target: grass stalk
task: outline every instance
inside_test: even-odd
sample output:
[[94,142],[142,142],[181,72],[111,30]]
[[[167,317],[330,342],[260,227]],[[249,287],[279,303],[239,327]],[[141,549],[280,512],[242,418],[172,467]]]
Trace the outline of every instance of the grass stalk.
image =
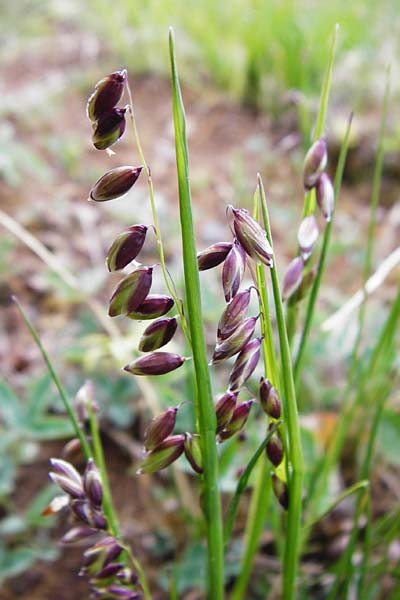
[[54,368],[49,355],[43,345],[39,335],[21,304],[15,296],[12,297],[31,335],[40,351],[49,373],[57,389],[71,423],[75,432],[76,436],[79,440],[86,459],[90,458],[92,454],[89,443],[77,420],[72,404],[64,387]]
[[[231,600],[241,600],[246,590],[251,573],[254,559],[262,532],[268,508],[271,491],[271,479],[270,475],[271,465],[264,454],[257,463],[254,489],[252,494],[244,536],[244,548],[240,572],[235,582],[231,596]],[[264,371],[275,387],[279,389],[278,378],[278,369],[269,308],[268,293],[265,271],[265,266],[261,264],[256,264],[256,279],[259,296],[261,328],[263,337],[262,344],[264,367]],[[259,188],[258,185],[254,197],[254,217],[258,220],[260,207]]]
[[351,113],[348,123],[347,129],[342,143],[335,175],[334,184],[334,191],[335,203],[330,221],[326,224],[321,252],[318,264],[316,276],[309,295],[306,311],[305,319],[298,349],[294,366],[294,374],[295,382],[297,383],[301,369],[304,354],[314,315],[315,306],[325,266],[330,240],[336,204],[339,198],[340,191],[343,173],[347,155],[352,119],[353,115]]
[[[295,389],[289,343],[287,333],[276,263],[275,259],[271,271],[271,275],[279,338],[282,369],[282,379],[284,395],[284,419],[287,431],[289,472],[288,484],[289,490],[289,504],[287,516],[287,527],[283,563],[283,600],[294,600],[296,596],[296,579],[298,570],[302,505],[302,485],[304,466]],[[273,248],[271,230],[265,192],[260,175],[258,175],[258,186],[261,203],[261,211],[269,242]]]
[[196,408],[203,460],[204,508],[206,519],[208,550],[208,596],[214,600],[224,600],[224,551],[221,506],[218,484],[218,459],[215,439],[216,421],[202,320],[200,285],[198,271],[191,202],[191,196],[189,180],[189,168],[185,114],[176,64],[173,31],[169,30],[169,46],[172,80],[173,113],[179,193],[180,214],[185,285],[186,289],[186,309],[192,344],[196,391]]
[[190,334],[183,310],[182,302],[178,297],[172,280],[166,265],[164,248],[155,202],[153,182],[150,169],[146,161],[142,147],[136,122],[134,109],[132,92],[127,79],[126,87],[130,104],[129,111],[135,140],[140,159],[142,163],[146,175],[150,201],[154,228],[158,250],[161,269],[166,286],[169,293],[174,300],[177,311],[179,315],[182,328],[189,346],[191,346]]

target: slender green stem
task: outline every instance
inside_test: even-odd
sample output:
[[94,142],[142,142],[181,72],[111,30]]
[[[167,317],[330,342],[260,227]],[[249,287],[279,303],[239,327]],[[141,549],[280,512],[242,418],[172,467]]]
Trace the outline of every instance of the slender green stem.
[[23,319],[33,338],[41,353],[50,375],[56,387],[75,432],[75,433],[79,440],[83,451],[87,459],[91,457],[91,451],[90,446],[79,424],[67,393],[53,366],[49,356],[42,343],[40,337],[22,306],[16,297],[13,295],[13,299]]
[[173,298],[180,317],[181,325],[189,346],[191,346],[190,334],[184,314],[181,300],[178,297],[173,282],[166,266],[164,248],[158,218],[155,202],[153,182],[150,169],[145,159],[136,123],[132,92],[127,79],[126,86],[130,104],[129,112],[131,117],[132,126],[136,144],[143,167],[146,174],[150,201],[153,221],[160,262],[164,280],[168,291]]
[[[294,366],[294,374],[295,382],[297,382],[301,368],[305,350],[313,319],[315,306],[325,266],[330,240],[334,216],[334,209],[330,220],[325,227],[323,242],[315,279],[309,296],[304,324]],[[347,155],[352,119],[353,115],[351,114],[341,148],[336,171],[334,185],[335,209],[339,196],[343,173]]]
[[271,437],[281,423],[276,421],[268,432],[267,436],[265,437],[248,463],[238,482],[235,492],[228,507],[225,521],[224,538],[225,543],[227,543],[231,536],[235,519],[241,496],[246,488],[248,481],[253,470]]
[[[339,29],[339,25],[336,23],[334,30],[329,58],[320,97],[319,107],[313,139],[315,141],[319,139],[322,135],[324,130],[330,92],[332,77],[335,54]],[[315,190],[313,189],[305,194],[303,210],[303,218],[315,211]]]
[[175,57],[173,32],[170,28],[169,37],[169,44],[172,80],[173,116],[174,120],[176,155],[178,178],[184,271],[186,290],[186,308],[192,343],[196,390],[196,408],[202,451],[204,474],[204,507],[206,518],[208,549],[208,563],[209,569],[208,592],[209,598],[215,600],[224,600],[224,552],[221,504],[218,486],[218,459],[215,439],[216,421],[202,320],[201,298],[191,203],[191,196],[189,180],[189,166],[185,116]]
[[[290,351],[275,260],[271,271],[271,275],[281,353],[283,387],[285,396],[284,411],[284,418],[287,426],[288,448],[288,459],[290,463],[291,471],[289,481],[289,503],[287,519],[287,532],[285,544],[283,572],[283,600],[294,600],[296,596],[296,580],[299,557],[301,519],[302,509],[302,484],[304,467],[295,389]],[[261,208],[264,224],[270,244],[273,246],[270,224],[265,193],[262,181],[259,174],[258,182],[261,204]]]
[[111,533],[116,536],[120,534],[119,527],[118,518],[114,508],[112,498],[104,455],[98,424],[97,418],[94,412],[91,400],[90,398],[86,403],[86,407],[88,411],[90,428],[92,438],[93,456],[96,464],[100,471],[103,488],[103,508],[108,520]]
[[[244,536],[244,549],[240,573],[236,580],[231,596],[231,600],[240,600],[245,592],[250,576],[255,554],[260,540],[268,508],[271,489],[270,465],[265,455],[257,462],[255,484],[252,496]],[[269,378],[274,386],[278,388],[278,369],[269,308],[267,284],[264,265],[256,263],[256,274],[260,308],[261,322],[263,358],[265,375]],[[254,197],[254,218],[258,219],[260,203],[258,185]]]

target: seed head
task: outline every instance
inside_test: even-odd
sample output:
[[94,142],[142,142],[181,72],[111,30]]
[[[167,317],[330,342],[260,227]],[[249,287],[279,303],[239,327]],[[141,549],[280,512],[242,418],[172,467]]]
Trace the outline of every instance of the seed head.
[[92,137],[92,142],[96,149],[101,150],[107,149],[121,138],[125,130],[126,125],[125,114],[127,110],[127,106],[123,108],[114,108],[99,120],[97,122]]
[[114,72],[108,75],[97,83],[88,100],[86,109],[88,118],[93,121],[96,121],[102,118],[114,108],[120,100],[123,93],[127,75],[127,72],[124,68],[123,70]]
[[240,244],[236,241],[235,241],[225,259],[222,274],[222,280],[225,298],[226,302],[229,302],[237,293],[243,277],[246,263],[246,255],[244,250]]
[[107,254],[106,263],[109,271],[116,271],[122,269],[137,257],[142,248],[145,241],[148,228],[148,226],[141,224],[130,226],[130,227],[118,235],[111,246]]
[[304,261],[308,259],[311,254],[314,245],[318,237],[319,232],[316,220],[314,215],[310,214],[303,219],[299,227],[298,232],[298,242],[300,249],[301,255]]
[[274,493],[282,507],[287,511],[289,504],[289,497],[287,484],[283,481],[274,473],[272,473],[272,485]]
[[325,170],[327,163],[327,146],[325,140],[321,138],[312,145],[305,156],[303,168],[303,180],[305,189],[308,190],[316,185],[321,174]]
[[304,266],[304,261],[302,257],[298,256],[293,259],[289,264],[286,270],[283,278],[282,289],[282,296],[283,300],[286,300],[292,296],[301,284]]
[[50,478],[64,491],[73,498],[84,498],[83,482],[81,477],[77,470],[71,464],[64,460],[52,458],[50,461],[53,471],[49,473]]
[[218,399],[215,405],[215,409],[217,422],[217,432],[219,432],[226,427],[231,420],[233,414],[236,407],[237,399],[239,392],[234,392],[228,391],[221,395]]
[[248,418],[253,400],[249,400],[238,404],[234,411],[231,419],[224,429],[219,432],[219,437],[221,441],[228,439],[241,430],[242,430]]
[[109,316],[112,317],[123,314],[127,314],[136,310],[145,299],[151,287],[153,267],[143,266],[136,269],[119,283],[112,294],[109,305]]
[[250,297],[251,287],[241,292],[238,292],[235,296],[229,303],[222,314],[218,324],[217,337],[218,343],[229,337],[243,320],[250,302]]
[[90,199],[97,202],[109,201],[124,195],[131,189],[137,180],[143,168],[142,166],[135,167],[133,166],[120,166],[109,171],[97,180],[90,192]]
[[144,301],[139,304],[136,308],[127,314],[128,317],[135,320],[148,320],[160,317],[166,314],[171,309],[174,304],[174,300],[170,296],[154,294],[149,294]]
[[150,324],[143,333],[139,345],[139,350],[143,352],[152,352],[167,344],[171,340],[175,333],[178,325],[176,317],[169,318],[167,317],[161,317]]
[[80,525],[82,526],[75,527],[70,530],[65,534],[61,540],[61,543],[66,544],[71,544],[84,541],[88,541],[89,542],[91,538],[98,535],[98,530],[94,528],[90,527],[86,525]]
[[191,434],[187,432],[185,433],[184,450],[185,456],[195,472],[199,474],[203,473],[202,462],[202,457],[200,443],[200,436],[196,434]]
[[147,473],[152,473],[164,469],[172,463],[183,453],[185,436],[183,435],[175,435],[166,439],[149,453],[141,464],[136,474]]
[[144,434],[144,445],[147,451],[153,450],[172,433],[175,426],[178,407],[170,407],[160,414],[152,419]]
[[166,352],[153,352],[153,353],[142,356],[124,367],[124,370],[135,375],[159,375],[167,373],[180,367],[186,359],[180,355]]
[[243,209],[238,209],[232,208],[234,218],[233,225],[238,240],[248,255],[258,262],[263,262],[267,267],[272,267],[273,251],[269,242],[265,231],[258,222],[251,217],[247,210]]
[[268,379],[262,377],[260,378],[259,393],[260,403],[262,408],[267,415],[275,419],[279,419],[281,415],[281,405],[278,393],[276,389]]
[[[284,454],[284,450],[283,446],[282,441],[278,432],[274,432],[266,445],[266,453],[268,457],[272,464],[276,467],[282,462]],[[270,430],[273,425],[271,423],[268,430]]]
[[100,472],[94,461],[90,458],[87,463],[86,469],[83,478],[83,482],[85,493],[92,506],[99,509],[102,505],[103,491],[103,487]]
[[218,265],[224,261],[232,247],[232,243],[223,242],[219,242],[210,246],[201,252],[197,255],[198,265],[199,270],[201,271],[210,269]]
[[229,384],[229,390],[232,391],[239,390],[250,377],[257,365],[260,356],[261,338],[256,338],[253,340],[249,341],[241,351],[236,360],[230,375]]
[[293,304],[302,300],[308,293],[315,279],[317,272],[317,268],[314,266],[308,271],[304,274],[299,287],[289,299],[289,303]]
[[316,186],[316,192],[317,202],[319,207],[327,222],[329,222],[331,219],[334,207],[334,190],[331,181],[329,177],[326,173],[322,173],[320,177]]
[[220,343],[216,345],[212,359],[212,363],[215,364],[237,354],[247,343],[253,335],[258,317],[249,317],[240,324],[229,337],[225,339]]

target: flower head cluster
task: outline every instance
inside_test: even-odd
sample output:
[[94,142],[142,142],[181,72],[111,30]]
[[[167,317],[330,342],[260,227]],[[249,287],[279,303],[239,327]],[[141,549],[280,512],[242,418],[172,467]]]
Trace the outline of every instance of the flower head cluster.
[[[126,371],[135,375],[160,375],[180,367],[185,359],[177,354],[155,351],[167,344],[175,334],[178,323],[176,317],[165,316],[175,304],[173,298],[167,295],[151,294],[154,266],[138,265],[119,282],[111,296],[108,313],[111,318],[122,315],[134,320],[155,320],[144,330],[138,349],[145,354],[124,367]],[[97,149],[106,149],[123,135],[125,128],[125,113],[129,106],[122,109],[116,107],[123,94],[127,79],[126,69],[112,73],[97,83],[88,101],[87,108],[87,115],[94,123],[93,141]],[[106,263],[110,272],[120,271],[136,260],[144,245],[149,227],[144,224],[135,224],[122,231],[115,239],[107,252]],[[99,202],[109,201],[126,194],[135,183],[143,170],[143,166],[120,166],[109,171],[96,182],[90,192],[90,199]]]
[[82,477],[72,464],[66,461],[52,458],[50,478],[60,487],[64,494],[55,498],[45,510],[43,514],[51,514],[63,508],[68,506],[75,522],[73,527],[64,535],[61,541],[65,544],[80,543],[86,543],[88,547],[83,554],[83,565],[79,574],[89,576],[94,598],[135,600],[142,597],[136,573],[127,565],[123,547],[117,539],[110,533],[105,515],[102,508],[103,496],[103,488],[100,473],[93,459],[89,459]]

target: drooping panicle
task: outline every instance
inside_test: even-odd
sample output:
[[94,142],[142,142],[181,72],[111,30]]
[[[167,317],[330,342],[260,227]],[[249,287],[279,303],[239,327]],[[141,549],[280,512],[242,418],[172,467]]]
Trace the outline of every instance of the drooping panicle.
[[269,380],[264,377],[260,378],[259,392],[260,404],[265,413],[269,416],[275,419],[279,419],[281,416],[281,405],[279,395],[276,389]]
[[305,189],[308,190],[316,185],[320,176],[327,166],[327,147],[326,142],[322,137],[312,145],[305,156],[303,167],[303,181]]
[[99,120],[96,123],[92,137],[92,142],[96,149],[100,150],[104,150],[110,147],[120,139],[124,133],[126,124],[125,114],[127,110],[127,106],[123,108],[114,108]]
[[234,229],[238,240],[248,255],[256,261],[264,263],[266,266],[271,267],[273,259],[273,250],[267,238],[266,232],[256,220],[252,218],[247,210],[243,209],[238,209],[232,208]]
[[316,192],[317,202],[319,207],[327,222],[329,222],[331,219],[334,207],[334,189],[330,177],[326,173],[322,173],[317,183],[316,188]]
[[243,348],[253,335],[258,317],[248,317],[239,325],[237,327],[230,336],[216,345],[212,359],[212,363],[215,364],[235,355]]
[[235,391],[240,389],[250,377],[256,367],[260,357],[261,339],[261,336],[248,342],[238,355],[230,375],[229,384],[229,391]]
[[159,375],[167,373],[180,367],[186,359],[183,357],[177,354],[165,352],[153,352],[153,353],[142,356],[124,367],[124,370],[135,375]]
[[126,81],[127,75],[126,69],[113,72],[102,79],[96,84],[88,100],[86,110],[88,118],[92,121],[96,121],[100,119],[110,112],[118,103],[121,99]]
[[301,255],[305,262],[310,256],[313,248],[318,237],[319,232],[316,220],[314,215],[310,214],[303,219],[299,227],[297,237]]
[[125,315],[134,311],[138,308],[145,299],[151,287],[153,267],[143,266],[136,269],[128,275],[118,284],[113,293],[110,300],[108,313],[110,317],[114,317],[118,315]]
[[227,391],[218,398],[216,403],[215,408],[217,423],[217,432],[219,432],[227,426],[231,419],[233,415],[237,403],[238,391],[235,392]]
[[144,434],[144,445],[147,451],[153,450],[171,434],[175,426],[178,407],[169,407],[157,416],[153,418],[147,427]]
[[286,300],[292,296],[299,287],[301,283],[303,274],[304,266],[304,261],[302,256],[297,256],[290,262],[286,270],[283,278],[282,289],[282,296],[283,300]]
[[91,189],[90,192],[90,199],[97,202],[102,202],[109,201],[124,195],[131,189],[138,179],[143,168],[142,166],[121,166],[112,169],[99,178]]
[[229,302],[237,294],[244,274],[246,262],[246,255],[244,250],[240,244],[235,239],[235,241],[225,259],[222,272],[222,280],[224,293],[226,302]]
[[136,309],[127,313],[128,317],[135,320],[148,320],[160,317],[166,314],[174,306],[174,301],[172,297],[165,295],[153,294],[149,294],[144,301],[137,306]]
[[184,447],[185,435],[181,434],[169,437],[162,442],[147,455],[141,464],[136,474],[148,473],[152,473],[165,468],[174,462],[184,451]]
[[117,236],[107,253],[106,264],[110,272],[122,269],[137,257],[142,248],[145,241],[148,228],[148,226],[141,224],[131,226]]
[[139,350],[143,352],[152,352],[167,344],[172,338],[176,332],[178,323],[176,317],[161,317],[150,324],[143,333],[139,345]]
[[274,473],[271,474],[272,480],[272,485],[274,493],[280,504],[287,511],[289,504],[289,494],[287,484],[283,481]]
[[219,437],[221,441],[227,439],[231,437],[241,430],[242,430],[248,418],[253,400],[247,400],[237,405],[229,422],[224,429],[219,432]]
[[247,288],[246,290],[237,293],[233,299],[228,304],[222,314],[218,324],[217,335],[217,340],[219,342],[229,337],[243,320],[244,318],[250,302],[250,298],[251,288]]
[[202,461],[202,457],[200,443],[200,436],[196,434],[192,434],[188,432],[185,433],[184,450],[185,456],[195,472],[199,474],[203,473]]
[[199,270],[202,271],[207,270],[219,265],[224,261],[231,249],[233,244],[229,242],[219,242],[210,246],[201,252],[197,254],[198,266]]
[[[276,468],[280,465],[283,459],[284,451],[283,444],[278,431],[275,431],[271,437],[266,445],[266,453],[270,461]],[[273,425],[272,422],[269,426],[269,432]]]

